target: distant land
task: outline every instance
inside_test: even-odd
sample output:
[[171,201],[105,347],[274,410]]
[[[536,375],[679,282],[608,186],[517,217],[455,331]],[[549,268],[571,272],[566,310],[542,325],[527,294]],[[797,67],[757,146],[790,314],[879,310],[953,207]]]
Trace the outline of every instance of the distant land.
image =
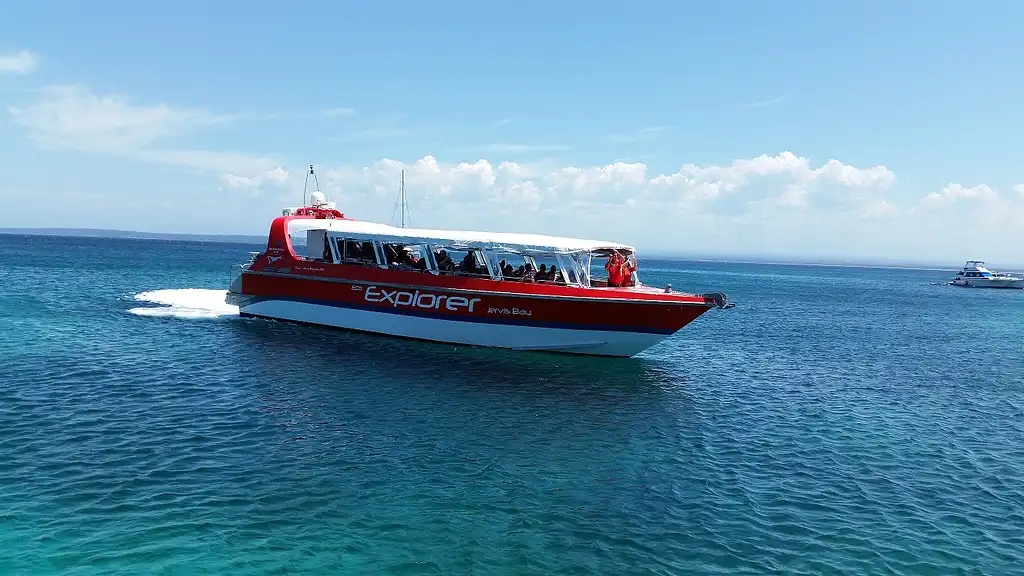
[[251,244],[266,244],[266,236],[246,235],[185,234],[139,232],[131,231],[79,228],[0,228],[0,234],[17,235],[59,236],[74,237],[136,239],[234,243]]
[[[658,259],[732,263],[820,266],[955,270],[961,269],[962,262],[944,262],[832,257],[815,257],[782,255],[719,253],[647,249],[643,251],[642,257]],[[265,245],[266,235],[193,234],[158,233],[84,228],[0,228],[0,234],[127,239],[234,243],[252,245]],[[1013,268],[1024,269],[1024,264],[1005,263],[995,268],[1009,272]]]

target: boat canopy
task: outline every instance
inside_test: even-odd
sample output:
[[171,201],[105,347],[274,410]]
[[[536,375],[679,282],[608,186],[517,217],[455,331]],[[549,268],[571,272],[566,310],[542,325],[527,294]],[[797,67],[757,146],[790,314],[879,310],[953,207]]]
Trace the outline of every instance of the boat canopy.
[[612,242],[529,234],[400,228],[383,224],[347,219],[328,219],[296,218],[288,221],[288,233],[293,234],[311,230],[324,230],[338,234],[372,238],[385,243],[406,244],[442,244],[453,248],[476,249],[490,249],[515,253],[535,253],[540,254],[594,252],[604,250],[622,250],[636,252],[632,246]]

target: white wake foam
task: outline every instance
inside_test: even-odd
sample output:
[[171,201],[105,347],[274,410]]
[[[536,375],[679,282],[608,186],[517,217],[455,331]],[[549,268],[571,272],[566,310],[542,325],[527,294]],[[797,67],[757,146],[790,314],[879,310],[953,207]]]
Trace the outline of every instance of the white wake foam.
[[238,307],[226,303],[225,298],[227,294],[227,290],[189,289],[168,289],[143,292],[133,296],[136,301],[162,305],[132,308],[127,311],[135,315],[158,317],[176,317],[189,319],[216,318],[238,315]]

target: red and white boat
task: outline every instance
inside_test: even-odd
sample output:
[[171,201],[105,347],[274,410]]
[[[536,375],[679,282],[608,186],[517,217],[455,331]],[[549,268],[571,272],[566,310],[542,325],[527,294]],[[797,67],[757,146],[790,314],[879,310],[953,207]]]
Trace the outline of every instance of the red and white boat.
[[272,222],[265,251],[253,254],[231,281],[227,302],[238,306],[241,316],[267,318],[455,344],[594,355],[630,357],[660,342],[711,309],[731,307],[723,293],[695,295],[641,285],[634,269],[622,287],[609,287],[604,265],[615,250],[635,266],[635,248],[618,243],[536,235],[401,228],[347,218],[315,191],[310,206],[287,210]]

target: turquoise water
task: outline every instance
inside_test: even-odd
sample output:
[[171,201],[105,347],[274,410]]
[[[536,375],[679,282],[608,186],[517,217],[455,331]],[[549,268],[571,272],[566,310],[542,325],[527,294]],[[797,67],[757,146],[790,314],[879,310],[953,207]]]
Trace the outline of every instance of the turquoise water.
[[951,272],[642,261],[644,280],[694,291],[725,290],[738,307],[710,312],[662,345],[633,360],[592,359],[436,345],[233,317],[212,291],[226,288],[229,264],[246,259],[247,245],[4,236],[0,256],[0,574],[943,574],[1021,574],[1024,558],[1024,291],[981,291],[940,286]]

